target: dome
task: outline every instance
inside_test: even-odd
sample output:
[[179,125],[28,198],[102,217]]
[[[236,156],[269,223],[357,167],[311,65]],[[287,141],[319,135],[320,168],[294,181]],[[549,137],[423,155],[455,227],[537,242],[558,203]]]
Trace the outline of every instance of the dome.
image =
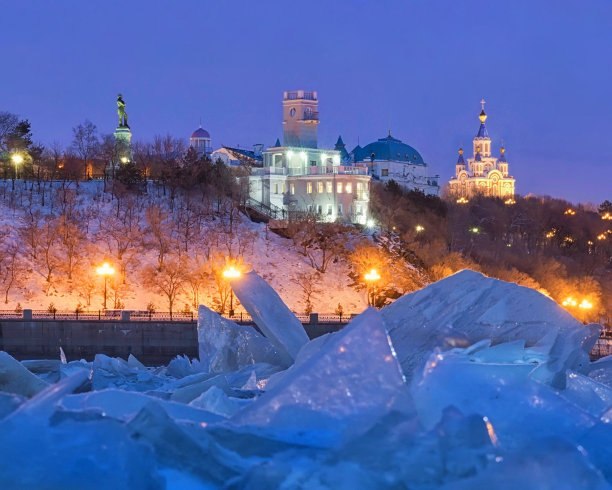
[[419,165],[426,165],[422,157],[416,149],[389,135],[388,137],[379,139],[375,142],[368,144],[362,148],[358,146],[353,150],[356,161],[366,161],[372,159],[386,161],[395,161],[409,163]]
[[207,131],[200,127],[195,131],[191,135],[190,139],[210,139],[210,135]]

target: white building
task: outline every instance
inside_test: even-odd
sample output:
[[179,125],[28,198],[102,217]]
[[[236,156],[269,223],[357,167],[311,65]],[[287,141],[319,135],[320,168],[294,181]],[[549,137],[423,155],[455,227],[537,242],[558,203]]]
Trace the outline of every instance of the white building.
[[449,180],[449,191],[452,196],[467,198],[475,194],[481,194],[496,197],[513,197],[515,192],[515,179],[509,175],[509,170],[505,155],[505,149],[502,142],[499,159],[491,156],[491,140],[485,125],[487,115],[484,110],[485,101],[481,100],[482,110],[479,116],[480,122],[479,130],[473,141],[473,158],[469,158],[466,165],[463,155],[463,149],[459,148],[459,156],[456,166],[456,172],[455,177]]
[[220,149],[213,151],[211,156],[213,163],[220,159],[228,166],[235,166],[248,165],[257,167],[261,167],[263,159],[262,151],[263,145],[259,144],[255,144],[253,150],[223,146]]
[[[359,146],[353,149],[348,158],[357,164],[366,165],[373,180],[385,182],[393,180],[407,190],[417,190],[426,194],[439,195],[439,175],[428,176],[428,165],[417,150],[398,139],[392,137],[390,131],[388,136],[371,143],[363,147]],[[339,143],[343,143],[339,137]]]
[[250,196],[252,200],[287,217],[294,213],[315,213],[322,221],[342,221],[365,224],[368,216],[369,192],[370,178],[364,165],[342,164],[340,151],[317,149],[317,139],[319,119],[317,92],[300,91],[284,92],[283,105],[283,146],[279,141],[272,147],[263,152],[263,167],[253,169],[250,179]]

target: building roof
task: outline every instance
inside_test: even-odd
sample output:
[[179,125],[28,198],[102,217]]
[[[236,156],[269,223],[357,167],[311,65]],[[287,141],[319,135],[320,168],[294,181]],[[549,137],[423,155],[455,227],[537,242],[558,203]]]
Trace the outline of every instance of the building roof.
[[243,157],[250,160],[262,161],[262,154],[257,154],[252,150],[248,150],[237,148],[223,146],[221,147],[233,153],[238,157]]
[[375,142],[369,144],[363,147],[358,146],[354,148],[352,153],[356,162],[371,160],[404,162],[419,165],[426,165],[422,157],[417,150],[398,139],[394,138],[389,134],[387,137],[379,139]]
[[461,147],[459,150],[459,155],[458,159],[457,164],[461,164],[465,165],[465,161],[463,155],[463,150]]
[[210,139],[210,135],[207,131],[200,127],[193,132],[190,138],[191,139]]
[[476,136],[476,138],[489,138],[488,132],[484,123],[485,122],[481,123],[479,130]]
[[278,137],[273,147],[275,148],[280,147],[281,147],[281,144],[279,139]]

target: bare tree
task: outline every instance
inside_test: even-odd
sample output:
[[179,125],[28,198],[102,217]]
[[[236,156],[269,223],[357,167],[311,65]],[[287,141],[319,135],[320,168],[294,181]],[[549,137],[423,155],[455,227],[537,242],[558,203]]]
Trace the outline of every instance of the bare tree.
[[316,272],[301,272],[296,274],[291,278],[291,282],[297,285],[302,291],[305,308],[304,313],[308,315],[313,312],[312,296],[321,292],[319,287],[320,277],[320,273]]
[[164,295],[167,299],[170,313],[172,314],[175,301],[178,295],[183,289],[187,276],[187,269],[184,263],[177,259],[171,259],[166,261],[158,268],[151,266],[146,267],[143,272],[143,283],[150,289],[160,294]]
[[86,177],[92,175],[87,175],[89,166],[94,158],[98,153],[100,149],[100,143],[97,132],[96,126],[90,120],[86,120],[72,129],[73,133],[73,140],[71,146],[71,150],[81,158]]

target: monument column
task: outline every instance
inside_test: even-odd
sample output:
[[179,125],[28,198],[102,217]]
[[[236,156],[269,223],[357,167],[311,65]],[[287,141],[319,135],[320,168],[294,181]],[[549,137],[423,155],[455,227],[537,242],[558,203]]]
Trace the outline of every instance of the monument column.
[[120,93],[117,98],[117,102],[119,123],[114,133],[115,141],[115,160],[112,165],[126,164],[133,161],[133,158],[131,146],[131,138],[132,136],[130,128],[128,124],[127,114],[125,109],[126,105]]

